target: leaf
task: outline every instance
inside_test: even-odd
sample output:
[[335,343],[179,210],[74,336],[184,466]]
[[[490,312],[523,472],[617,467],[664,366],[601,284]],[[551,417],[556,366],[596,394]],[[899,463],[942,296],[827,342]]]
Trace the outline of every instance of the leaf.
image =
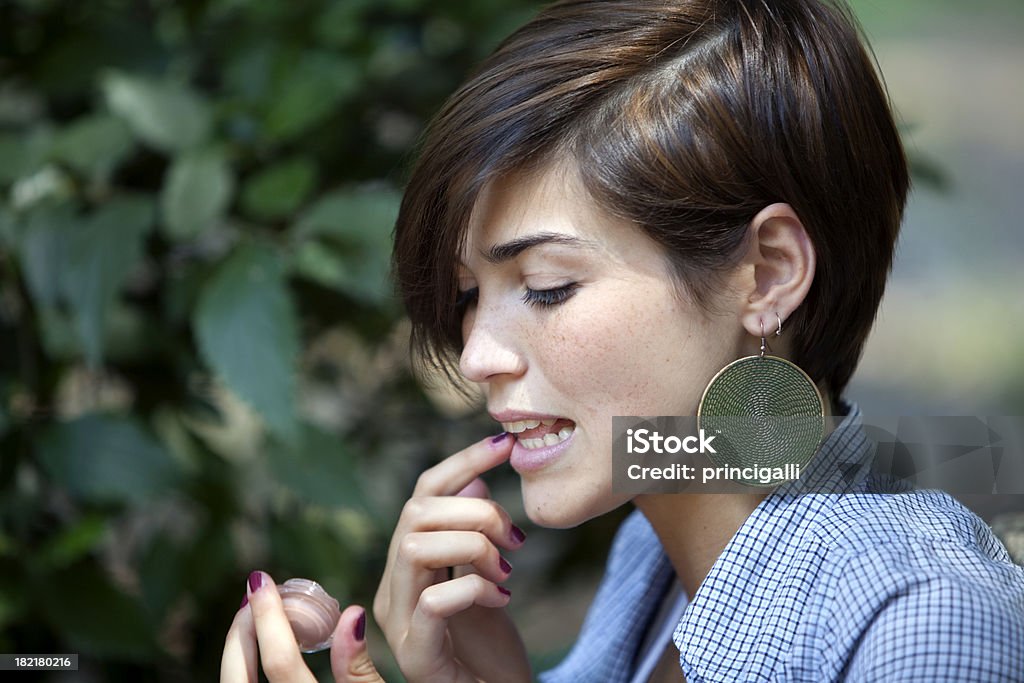
[[55,568],[64,567],[76,561],[95,547],[107,532],[107,518],[97,514],[93,514],[77,521],[69,527],[64,529],[46,543],[39,552],[39,556],[45,566]]
[[275,480],[290,490],[301,500],[307,503],[331,507],[352,507],[368,509],[357,475],[354,459],[350,451],[338,436],[308,425],[303,428],[300,440],[294,444],[273,444],[268,452],[268,463]]
[[185,557],[182,548],[166,534],[160,533],[150,543],[142,554],[138,566],[139,576],[144,600],[149,613],[158,618],[163,618],[169,608],[182,591],[188,578],[184,574]]
[[52,154],[56,159],[91,177],[105,178],[130,154],[134,147],[134,142],[129,129],[120,119],[107,115],[93,115],[80,119],[57,135],[53,143]]
[[14,214],[6,205],[0,204],[0,247],[8,248],[12,251],[16,249],[17,242],[16,235],[16,230],[17,222]]
[[265,117],[266,135],[272,139],[280,141],[294,137],[304,132],[328,116],[339,104],[357,91],[360,84],[360,70],[350,61],[326,52],[308,52],[295,64],[289,64],[279,79],[277,91],[274,95]]
[[78,339],[74,325],[70,315],[58,308],[39,308],[38,313],[38,322],[42,345],[47,357],[52,360],[61,361],[72,361],[80,358],[82,354],[82,346]]
[[43,610],[54,631],[62,637],[73,651],[98,658],[116,657],[141,661],[156,656],[156,647],[154,630],[139,603],[114,586],[108,578],[93,564],[79,563],[47,578],[45,589],[37,586],[34,591],[42,600]]
[[44,433],[39,444],[40,459],[49,476],[74,497],[84,501],[147,504],[159,495],[172,489],[181,476],[176,463],[158,442],[133,419],[100,415],[89,415],[70,422],[55,424]]
[[39,170],[45,161],[46,152],[50,145],[52,132],[48,127],[38,126],[25,133],[17,134],[0,134],[0,183],[9,183],[30,175]]
[[227,525],[218,520],[211,524],[207,524],[202,531],[193,536],[183,553],[181,573],[190,594],[202,599],[218,593],[228,578],[236,569],[237,556],[231,533]]
[[299,349],[298,327],[292,302],[286,287],[283,264],[277,254],[268,246],[247,245],[241,247],[219,267],[209,282],[203,287],[193,319],[199,347],[205,361],[223,380],[228,387],[262,416],[271,430],[287,440],[296,437],[295,399],[296,387],[296,365]]
[[211,126],[211,116],[207,105],[195,92],[180,84],[167,81],[160,81],[114,72],[103,78],[102,85],[106,101],[111,110],[124,119],[139,138],[155,148],[169,152],[196,147],[207,139]]
[[316,166],[308,159],[292,159],[270,167],[249,179],[246,183],[242,195],[242,205],[246,213],[257,219],[269,220],[287,216],[294,212],[306,198],[313,187],[317,174]]
[[222,152],[209,151],[188,153],[178,157],[168,171],[160,197],[163,220],[163,231],[171,240],[183,240],[193,238],[219,221],[230,202],[233,191],[234,179],[228,164]]
[[62,284],[68,261],[68,245],[75,233],[78,221],[73,207],[68,204],[45,203],[37,206],[28,212],[19,240],[19,255],[27,286],[37,307],[42,309],[55,307],[63,290]]
[[318,241],[308,241],[301,244],[295,253],[291,264],[296,273],[305,278],[329,288],[344,290],[350,277],[344,258],[328,246]]
[[[339,289],[352,296],[373,303],[379,303],[391,295],[389,277],[391,237],[400,199],[398,193],[387,188],[363,191],[341,191],[327,195],[302,216],[293,229],[294,239],[305,243],[298,250],[300,272],[306,274],[313,273],[321,275],[330,274]],[[318,243],[331,245],[340,258],[340,263],[334,263],[325,255],[305,248],[311,238],[318,238]]]
[[145,235],[152,224],[154,213],[151,201],[140,197],[122,197],[110,201],[96,212],[74,235],[68,259],[67,271],[62,279],[64,294],[73,312],[78,336],[82,344],[87,362],[92,367],[96,367],[102,362],[104,321],[124,279],[141,258]]

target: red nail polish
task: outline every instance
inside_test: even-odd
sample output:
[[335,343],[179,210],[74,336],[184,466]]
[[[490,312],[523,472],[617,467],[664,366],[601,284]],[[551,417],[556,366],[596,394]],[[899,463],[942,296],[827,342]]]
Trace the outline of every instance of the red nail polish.
[[512,525],[511,528],[511,536],[514,542],[521,543],[525,541],[526,535],[518,526]]
[[245,607],[248,603],[248,596],[244,595],[240,604],[239,609],[241,609]]
[[366,614],[364,610],[357,620],[354,627],[354,634],[355,640],[359,642],[363,641],[365,637],[366,619]]
[[503,595],[510,596],[511,594],[510,590],[500,585],[497,586],[498,591],[502,593]]
[[260,571],[253,571],[248,578],[248,584],[251,592],[255,592],[261,587],[263,579]]
[[499,557],[499,566],[502,571],[506,574],[512,572],[512,567],[506,559],[502,557]]

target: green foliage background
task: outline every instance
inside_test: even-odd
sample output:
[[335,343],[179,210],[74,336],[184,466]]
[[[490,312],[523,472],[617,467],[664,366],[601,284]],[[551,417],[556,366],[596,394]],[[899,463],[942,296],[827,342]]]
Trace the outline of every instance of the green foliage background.
[[[494,428],[423,392],[408,370],[405,326],[387,281],[390,234],[405,171],[421,127],[476,62],[540,4],[520,0],[0,0],[0,653],[79,652],[83,666],[75,680],[191,681],[216,679],[222,642],[251,568],[320,580],[342,603],[370,603],[397,512],[420,470]],[[519,605],[526,586],[572,578],[556,609],[571,622],[565,603],[587,603],[585,576],[598,570],[620,510],[557,539],[533,528],[512,580]],[[935,14],[943,51],[965,5],[944,2],[853,3],[865,21],[902,30],[903,19]],[[943,188],[958,158],[932,160],[911,147],[917,183]],[[550,603],[539,603],[526,634],[531,646],[564,647],[550,637]],[[491,487],[521,525],[515,481],[497,479]],[[903,336],[877,357],[907,361]],[[309,658],[322,681],[330,679],[325,655]],[[962,310],[952,305],[950,328],[990,329],[962,323]],[[1009,0],[989,1],[1003,13],[1016,6]]]
[[252,567],[280,576],[315,576],[342,602],[370,602],[395,514],[418,471],[437,455],[482,435],[483,425],[447,418],[426,399],[409,374],[404,329],[387,278],[390,236],[404,170],[422,125],[474,64],[529,13],[535,2],[366,0],[282,2],[234,0],[0,0],[0,652],[79,652],[83,675],[103,680],[213,680],[224,636]]

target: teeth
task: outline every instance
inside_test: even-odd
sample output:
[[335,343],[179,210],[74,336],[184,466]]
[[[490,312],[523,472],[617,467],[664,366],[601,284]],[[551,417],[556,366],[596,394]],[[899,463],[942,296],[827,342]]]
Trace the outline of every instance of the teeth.
[[548,433],[542,438],[534,438],[520,439],[519,442],[523,447],[529,450],[537,449],[546,446],[552,446],[569,438],[574,432],[575,427],[565,427],[556,434],[552,433]]
[[538,427],[543,423],[546,427],[552,425],[557,420],[542,420],[528,419],[528,420],[513,422],[505,422],[501,423],[505,431],[512,433],[519,433],[528,429],[532,429]]
[[554,424],[557,420],[558,419],[545,419],[540,422],[545,426],[550,426]]

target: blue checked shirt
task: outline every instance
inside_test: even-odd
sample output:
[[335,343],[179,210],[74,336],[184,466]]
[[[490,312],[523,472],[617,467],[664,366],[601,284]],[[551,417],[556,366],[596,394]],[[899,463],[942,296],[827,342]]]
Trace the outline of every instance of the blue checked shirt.
[[[734,535],[679,618],[672,637],[686,682],[760,682],[891,681],[1024,682],[1024,569],[1012,563],[1006,550],[983,521],[944,492],[929,490],[891,492],[874,477],[865,477],[836,493],[794,495],[784,485],[762,501]],[[626,519],[615,537],[605,574],[574,647],[559,666],[540,675],[542,683],[629,682],[647,629],[675,575],[652,528],[637,510]],[[860,413],[854,405],[810,465],[832,462],[863,463],[872,449],[860,425]]]

